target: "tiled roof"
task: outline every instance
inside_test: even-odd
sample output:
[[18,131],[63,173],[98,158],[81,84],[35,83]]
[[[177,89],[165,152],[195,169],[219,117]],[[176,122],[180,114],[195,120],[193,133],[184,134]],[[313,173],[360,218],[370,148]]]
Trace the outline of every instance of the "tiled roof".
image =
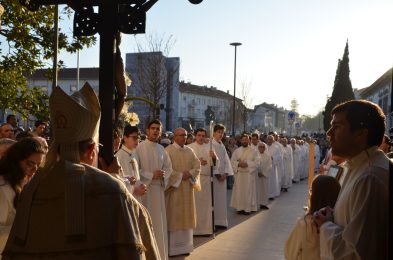
[[254,110],[255,110],[260,107],[263,107],[271,110],[275,110],[278,111],[278,109],[276,105],[272,104],[270,104],[263,102],[262,104],[256,105],[254,106]]
[[[229,94],[214,87],[200,86],[195,85],[181,81],[179,85],[179,91],[185,93],[190,93],[205,96],[209,96],[218,98],[229,99],[233,99],[233,96]],[[237,101],[242,101],[242,99],[236,98]]]

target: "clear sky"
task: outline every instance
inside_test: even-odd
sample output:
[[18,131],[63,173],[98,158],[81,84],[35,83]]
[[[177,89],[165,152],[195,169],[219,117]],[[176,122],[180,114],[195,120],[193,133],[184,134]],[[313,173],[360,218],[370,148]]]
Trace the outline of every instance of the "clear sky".
[[[370,85],[393,65],[393,40],[392,27],[393,0],[222,0],[204,0],[200,5],[192,5],[186,0],[159,0],[148,13],[146,30],[147,34],[172,35],[177,40],[169,55],[181,59],[180,75],[181,79],[199,85],[215,86],[219,89],[233,93],[234,48],[228,44],[235,41],[242,43],[237,52],[237,96],[240,96],[241,82],[249,82],[251,106],[264,102],[272,103],[289,108],[291,99],[297,99],[300,113],[314,115],[325,105],[327,95],[331,95],[338,59],[342,57],[347,39],[349,43],[350,75],[353,88],[363,88]],[[88,50],[83,50],[80,55],[80,67],[98,67],[98,45]],[[136,51],[135,37],[131,35],[125,35],[121,47],[123,54]],[[76,67],[76,55],[60,55],[68,67]],[[144,35],[139,35],[136,39],[144,39]]]

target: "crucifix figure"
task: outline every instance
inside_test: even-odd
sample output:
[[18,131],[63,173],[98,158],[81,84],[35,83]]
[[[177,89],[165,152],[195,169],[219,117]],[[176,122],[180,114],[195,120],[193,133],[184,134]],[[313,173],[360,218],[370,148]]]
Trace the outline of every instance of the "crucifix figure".
[[[124,65],[121,57],[119,45],[121,33],[132,34],[140,34],[145,33],[146,19],[146,12],[159,0],[112,0],[110,1],[100,0],[19,0],[21,4],[33,11],[38,9],[41,5],[53,5],[66,4],[75,10],[74,20],[74,36],[91,36],[97,33],[100,33],[99,86],[99,98],[101,106],[101,121],[99,133],[100,137],[100,142],[103,146],[100,152],[101,157],[109,164],[113,161],[113,149],[112,145],[114,124],[124,104],[124,99],[126,96],[126,85],[124,77]],[[193,4],[199,4],[204,0],[188,0]],[[94,7],[98,7],[98,12],[94,11]]]

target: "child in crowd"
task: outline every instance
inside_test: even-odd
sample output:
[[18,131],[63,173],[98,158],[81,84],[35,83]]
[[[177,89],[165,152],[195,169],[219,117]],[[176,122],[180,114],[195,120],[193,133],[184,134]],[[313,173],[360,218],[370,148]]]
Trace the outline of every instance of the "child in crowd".
[[303,260],[307,259],[316,260],[320,259],[319,236],[317,227],[312,219],[313,213],[321,208],[328,206],[334,208],[340,189],[340,185],[336,178],[325,175],[317,175],[314,179],[312,183],[308,208],[307,212],[303,218],[298,219],[297,223],[290,234],[285,246],[285,258],[289,260],[301,259]]

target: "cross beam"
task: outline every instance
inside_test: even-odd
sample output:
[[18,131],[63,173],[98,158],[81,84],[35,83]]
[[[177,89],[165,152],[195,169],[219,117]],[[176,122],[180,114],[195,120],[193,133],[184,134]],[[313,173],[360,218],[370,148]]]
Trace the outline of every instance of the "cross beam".
[[[99,98],[101,106],[101,120],[99,132],[100,142],[103,146],[100,152],[100,156],[105,160],[108,165],[113,161],[113,133],[115,117],[115,102],[114,98],[115,92],[115,67],[116,35],[120,32],[131,34],[145,33],[146,12],[159,0],[57,0],[19,0],[21,4],[33,11],[38,10],[40,6],[66,4],[75,10],[74,23],[74,36],[88,36],[96,33],[100,34],[99,88]],[[203,0],[188,0],[193,4],[199,4]],[[94,12],[93,6],[99,6],[98,14]]]
[[[71,7],[76,11],[82,7],[94,6],[98,6],[104,4],[109,1],[101,0],[78,0],[80,1],[72,0],[19,0],[20,3],[28,8],[33,11],[37,11],[40,6],[51,5],[67,5]],[[140,1],[130,0],[112,0],[110,4],[114,5],[125,4],[130,4],[132,5],[138,3],[144,3],[141,5],[145,6],[145,11],[147,11],[159,0],[152,0],[148,1],[144,0]]]

